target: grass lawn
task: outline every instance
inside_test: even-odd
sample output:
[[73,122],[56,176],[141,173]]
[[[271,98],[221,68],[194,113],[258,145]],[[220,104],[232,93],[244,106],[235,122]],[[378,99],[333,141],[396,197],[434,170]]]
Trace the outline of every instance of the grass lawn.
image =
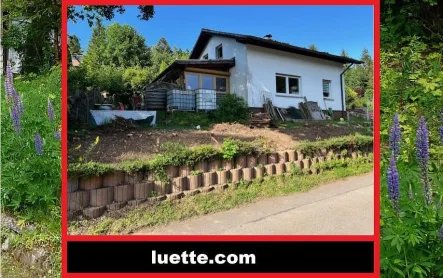
[[103,234],[130,234],[142,228],[151,227],[167,224],[173,221],[178,221],[205,214],[228,210],[243,205],[265,198],[286,195],[306,191],[318,185],[330,182],[352,176],[358,175],[372,171],[373,167],[372,163],[364,163],[341,168],[337,168],[330,171],[326,171],[319,175],[291,175],[276,177],[267,177],[262,181],[255,181],[250,184],[242,183],[236,186],[231,186],[226,190],[222,192],[218,191],[214,191],[208,194],[202,194],[191,197],[186,197],[180,200],[174,201],[165,201],[159,204],[151,206],[143,204],[136,208],[127,210],[121,218],[102,217],[91,221],[83,220],[70,223],[69,230],[69,234],[90,234],[94,235]]

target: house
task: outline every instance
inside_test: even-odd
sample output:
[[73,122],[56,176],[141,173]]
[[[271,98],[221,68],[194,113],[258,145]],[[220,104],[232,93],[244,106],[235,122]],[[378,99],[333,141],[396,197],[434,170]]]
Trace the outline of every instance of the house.
[[322,110],[327,110],[331,109],[336,117],[341,117],[346,109],[344,81],[344,72],[354,64],[362,64],[362,61],[308,49],[273,40],[271,35],[267,35],[263,38],[249,35],[245,35],[202,29],[188,60],[177,60],[156,77],[153,82],[165,82],[178,83],[183,90],[215,90],[218,96],[229,93],[234,93],[244,98],[251,110],[262,110],[265,99],[270,99],[276,107],[286,108],[292,106],[298,108],[299,103],[307,100],[317,102]]
[[72,66],[76,67],[80,66],[83,56],[81,55],[71,55],[71,60]]
[[[4,47],[6,46],[1,45],[0,48],[0,64],[2,65],[2,69],[0,73],[0,75],[4,73],[6,73],[6,66],[8,61],[9,61],[11,65],[11,69],[14,74],[16,74],[20,73],[21,67],[21,58],[18,52],[12,48]],[[15,26],[21,29],[21,24],[31,21],[23,18],[18,19],[11,22],[11,25]],[[5,20],[1,26],[1,33],[5,32],[8,28],[8,24]],[[4,10],[3,15],[4,15],[8,14]],[[1,42],[1,37],[0,40]]]

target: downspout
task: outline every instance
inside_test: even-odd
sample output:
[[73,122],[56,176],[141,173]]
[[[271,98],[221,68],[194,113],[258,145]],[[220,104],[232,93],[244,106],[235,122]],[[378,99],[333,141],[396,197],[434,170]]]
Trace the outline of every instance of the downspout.
[[340,74],[340,80],[341,92],[341,96],[342,112],[342,116],[343,120],[345,118],[344,113],[345,109],[344,104],[344,97],[343,80],[343,76],[346,71],[352,66],[355,65],[352,63],[346,67],[344,71]]

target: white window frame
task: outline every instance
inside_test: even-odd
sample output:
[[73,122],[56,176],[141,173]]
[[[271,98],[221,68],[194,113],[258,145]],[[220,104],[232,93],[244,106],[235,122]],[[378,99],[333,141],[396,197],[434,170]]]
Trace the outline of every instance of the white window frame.
[[[216,46],[215,51],[215,55],[216,59],[223,59],[223,48],[222,44],[218,44],[220,45]],[[222,56],[218,57],[218,50],[221,49],[221,55]]]
[[[277,92],[277,85],[275,88],[275,92],[276,96],[293,97],[298,97],[302,96],[301,87],[301,76],[285,74],[277,73],[275,75],[275,83],[277,77],[283,77],[285,78],[286,86],[286,91],[285,93]],[[298,93],[290,93],[289,82],[289,78],[296,79],[298,80],[298,84],[299,88],[298,89]]]
[[[331,99],[332,97],[332,91],[331,84],[332,86],[332,81],[327,79],[322,79],[322,97],[326,99]],[[324,88],[324,83],[327,82],[329,83],[328,90],[329,88],[328,95],[329,96],[325,96],[324,93],[325,93]]]

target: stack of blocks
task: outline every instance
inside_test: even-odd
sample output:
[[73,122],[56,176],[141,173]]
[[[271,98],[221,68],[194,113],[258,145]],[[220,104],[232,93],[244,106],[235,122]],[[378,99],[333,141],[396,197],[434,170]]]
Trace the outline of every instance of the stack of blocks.
[[261,180],[265,176],[282,175],[289,172],[295,167],[302,171],[314,174],[321,172],[316,165],[335,159],[339,159],[345,156],[354,159],[368,154],[373,149],[369,147],[361,154],[350,148],[345,155],[338,151],[328,151],[324,149],[314,158],[305,157],[303,153],[292,150],[256,155],[240,156],[233,160],[222,160],[200,161],[196,165],[168,166],[165,170],[167,177],[164,181],[155,180],[155,174],[150,171],[146,172],[128,173],[121,171],[116,171],[100,176],[68,178],[68,214],[70,219],[80,213],[87,218],[98,218],[106,212],[120,209],[127,205],[134,206],[145,202],[154,203],[165,200],[175,200],[187,196],[191,196],[201,193],[207,193],[215,189],[225,189],[230,184],[234,184],[241,181],[250,182],[255,179]]

